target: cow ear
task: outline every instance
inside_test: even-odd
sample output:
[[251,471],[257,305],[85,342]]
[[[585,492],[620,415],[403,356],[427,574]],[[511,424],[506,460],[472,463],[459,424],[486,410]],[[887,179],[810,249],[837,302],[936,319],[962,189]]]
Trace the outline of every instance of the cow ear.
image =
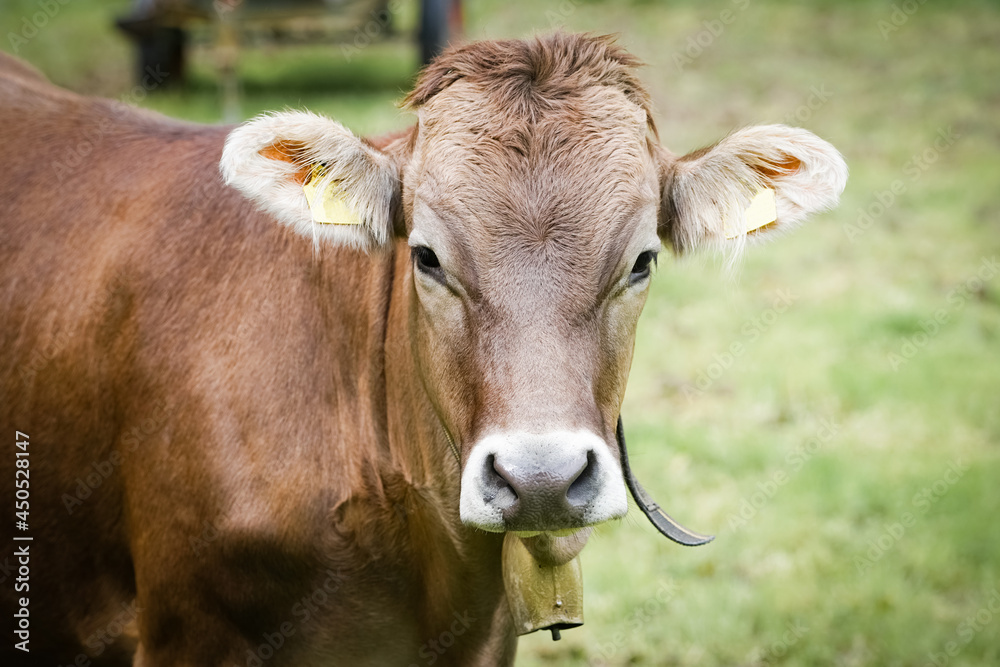
[[711,246],[723,250],[739,250],[749,238],[756,240],[793,227],[813,213],[835,207],[847,181],[847,167],[842,156],[833,146],[806,130],[780,125],[747,127],[732,134],[713,146],[676,158],[664,150],[660,155],[662,197],[659,230],[661,239],[679,253],[703,246]]
[[390,157],[355,136],[340,123],[309,112],[281,112],[258,117],[237,127],[227,137],[220,164],[225,181],[241,192],[261,209],[308,238],[367,250],[388,246],[393,230],[393,212],[399,197],[398,167]]

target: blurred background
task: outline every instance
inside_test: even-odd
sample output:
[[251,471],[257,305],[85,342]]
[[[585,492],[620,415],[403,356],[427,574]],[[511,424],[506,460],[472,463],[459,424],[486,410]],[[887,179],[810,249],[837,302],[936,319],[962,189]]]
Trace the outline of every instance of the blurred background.
[[[419,0],[372,1],[351,21],[341,23],[350,3],[331,2],[340,18],[290,11],[281,29],[239,24],[232,1],[194,2],[202,13],[157,24],[127,0],[6,0],[0,6],[1,48],[33,63],[56,83],[82,93],[107,96],[201,123],[246,118],[264,110],[305,107],[332,116],[362,135],[403,128],[414,119],[396,107],[435,40],[522,37],[555,29],[620,33],[620,42],[647,64],[641,74],[654,99],[661,140],[677,154],[694,150],[746,124],[782,122],[807,128],[840,148],[852,171],[842,204],[789,236],[751,251],[732,278],[715,257],[673,258],[664,253],[642,321],[624,414],[634,467],[655,498],[685,525],[718,535],[711,545],[687,550],[661,539],[638,513],[598,530],[584,553],[586,625],[555,643],[541,633],[521,639],[518,665],[802,665],[975,666],[1000,664],[1000,204],[1000,8],[997,3],[863,2],[786,3],[775,0],[466,0],[462,4],[431,2],[437,17],[430,25]],[[160,81],[136,75],[157,62],[171,73]]]

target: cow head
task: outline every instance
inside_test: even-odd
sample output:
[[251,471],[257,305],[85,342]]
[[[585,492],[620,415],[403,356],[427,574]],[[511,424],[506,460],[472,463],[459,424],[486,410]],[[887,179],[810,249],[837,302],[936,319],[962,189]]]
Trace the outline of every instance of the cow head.
[[[228,182],[307,237],[366,250],[394,247],[393,236],[405,236],[412,259],[406,279],[411,306],[410,337],[422,382],[447,433],[459,446],[462,467],[460,513],[464,523],[490,531],[552,531],[584,527],[625,515],[627,504],[615,433],[631,361],[637,320],[644,304],[661,241],[678,253],[703,246],[735,249],[798,223],[811,213],[834,206],[846,182],[846,165],[834,148],[807,131],[776,125],[741,129],[711,147],[679,157],[659,146],[647,95],[633,73],[637,62],[608,39],[560,34],[535,40],[475,43],[448,51],[426,69],[406,103],[419,117],[412,134],[381,152],[331,120],[304,113],[283,113],[258,118],[231,132],[221,165]],[[321,163],[324,183],[334,183],[357,225],[315,225],[301,189]],[[753,197],[761,191],[773,191],[777,220],[748,234],[744,217]]]

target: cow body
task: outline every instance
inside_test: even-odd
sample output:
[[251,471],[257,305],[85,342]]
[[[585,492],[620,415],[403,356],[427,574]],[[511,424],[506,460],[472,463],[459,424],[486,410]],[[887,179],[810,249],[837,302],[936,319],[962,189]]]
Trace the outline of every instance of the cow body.
[[[0,348],[0,424],[28,435],[30,444],[31,658],[60,664],[211,665],[499,665],[512,663],[516,640],[500,574],[504,531],[581,531],[532,543],[572,557],[585,543],[586,527],[624,514],[625,502],[614,432],[651,265],[661,238],[678,250],[722,239],[722,220],[764,185],[777,191],[780,224],[835,202],[846,174],[834,150],[808,133],[788,128],[744,131],[707,150],[678,159],[654,143],[648,100],[629,73],[635,62],[605,39],[557,36],[534,42],[489,43],[456,50],[428,70],[409,102],[420,111],[417,126],[395,136],[363,143],[334,122],[305,114],[270,115],[237,129],[191,125],[59,90],[19,62],[0,57],[0,141],[8,156],[0,181]],[[358,218],[353,225],[313,225],[301,189],[319,164]],[[13,502],[11,458],[3,459],[4,502]],[[4,586],[4,609],[15,607],[17,594]],[[735,186],[719,175],[746,174]]]
[[[127,664],[141,630],[150,664],[247,664],[248,654],[285,629],[288,636],[270,664],[404,664],[423,662],[421,647],[444,632],[461,629],[461,640],[438,663],[475,664],[474,655],[511,655],[499,569],[499,537],[462,527],[457,518],[458,469],[413,373],[406,323],[408,303],[392,276],[406,271],[407,252],[370,255],[311,243],[256,210],[218,177],[218,163],[227,129],[186,126],[98,100],[76,98],[44,82],[2,81],[1,140],[13,153],[33,156],[0,179],[3,222],[2,345],[4,393],[0,423],[30,435],[31,496],[33,651],[67,661],[98,646]],[[134,599],[139,610],[135,625],[109,643],[98,637]],[[85,139],[94,142],[93,155],[65,174],[53,170]],[[175,652],[175,634],[188,638],[184,652]],[[13,498],[10,473],[4,477],[5,498]]]

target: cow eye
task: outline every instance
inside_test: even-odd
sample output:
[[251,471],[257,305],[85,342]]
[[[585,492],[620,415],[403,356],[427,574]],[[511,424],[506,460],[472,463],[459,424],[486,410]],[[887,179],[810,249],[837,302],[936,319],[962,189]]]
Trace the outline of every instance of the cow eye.
[[431,249],[425,246],[416,246],[411,249],[411,255],[417,267],[420,271],[433,277],[439,280],[443,279],[443,272],[437,256]]
[[647,278],[651,272],[651,267],[656,264],[657,254],[655,251],[645,251],[638,256],[631,270],[629,278],[629,284],[633,285]]

